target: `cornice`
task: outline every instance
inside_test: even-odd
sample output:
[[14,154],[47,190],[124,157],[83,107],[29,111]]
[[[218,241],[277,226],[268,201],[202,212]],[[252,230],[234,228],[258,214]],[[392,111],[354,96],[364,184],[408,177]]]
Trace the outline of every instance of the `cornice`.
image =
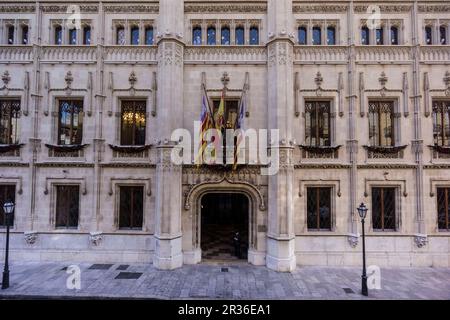
[[185,13],[267,13],[267,4],[260,3],[256,4],[245,4],[241,3],[241,4],[236,3],[230,4],[213,4],[195,3],[197,4],[190,3],[186,3],[184,7]]
[[0,13],[31,13],[35,12],[36,8],[35,5],[16,5],[12,4],[10,5],[1,5],[0,8]]
[[[390,4],[385,4],[381,5],[378,5],[380,9],[381,12],[386,13],[403,13],[408,12],[412,9],[411,5]],[[370,5],[366,4],[364,5],[356,5],[354,8],[354,12],[357,13],[367,13],[367,10],[369,6]]]
[[330,163],[326,164],[322,163],[301,163],[303,164],[298,164],[294,165],[294,169],[347,169],[351,168],[351,165],[347,164],[342,164],[334,163],[336,164]]
[[39,163],[36,163],[36,167],[48,168],[55,167],[72,167],[89,168],[93,168],[94,166],[94,164],[92,163],[78,162],[43,162]]
[[348,8],[348,6],[344,4],[338,5],[330,5],[326,4],[314,5],[307,5],[299,4],[293,6],[293,13],[339,13],[346,12]]
[[159,11],[159,5],[155,4],[156,5],[144,5],[133,4],[129,5],[105,5],[103,10],[107,13],[129,13],[133,12],[140,13],[158,13]]
[[419,13],[436,13],[434,12],[443,13],[449,13],[450,11],[450,5],[419,5],[418,8]]
[[105,168],[156,168],[156,164],[142,163],[122,162],[118,163],[108,163],[100,164],[100,167]]
[[[54,4],[50,5],[43,5],[40,7],[43,12],[48,13],[66,13],[68,8],[69,4],[64,5],[60,4]],[[83,13],[97,13],[98,11],[98,5],[92,4],[88,4],[90,5],[80,5],[80,12]]]
[[29,163],[15,162],[0,162],[0,167],[29,167]]
[[414,169],[417,167],[416,166],[411,164],[387,163],[369,163],[367,164],[356,165],[358,169]]

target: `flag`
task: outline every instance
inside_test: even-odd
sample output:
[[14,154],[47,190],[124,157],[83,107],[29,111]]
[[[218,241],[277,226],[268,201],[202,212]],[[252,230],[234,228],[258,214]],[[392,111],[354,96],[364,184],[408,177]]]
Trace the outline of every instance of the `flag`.
[[246,93],[244,92],[241,98],[239,108],[239,113],[235,129],[239,131],[239,133],[237,137],[236,142],[234,153],[234,161],[233,170],[236,170],[241,144],[244,140],[244,119],[246,112]]
[[225,90],[223,90],[222,93],[220,103],[217,111],[215,114],[214,120],[215,120],[216,129],[220,132],[221,132],[224,127],[225,117],[224,119],[225,111],[225,99],[224,94],[225,96]]
[[201,114],[200,118],[201,126],[199,134],[200,136],[198,153],[196,162],[199,166],[203,161],[203,153],[207,145],[207,141],[203,139],[205,132],[209,129],[213,127],[212,119],[210,110],[209,103],[205,87],[203,85],[202,103],[201,110]]

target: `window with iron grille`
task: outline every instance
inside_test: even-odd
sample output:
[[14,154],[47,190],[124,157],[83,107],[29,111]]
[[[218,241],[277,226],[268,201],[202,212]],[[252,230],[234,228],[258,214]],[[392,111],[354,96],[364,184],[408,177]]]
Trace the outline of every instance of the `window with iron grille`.
[[380,231],[396,231],[396,195],[397,187],[372,187],[372,220],[373,230]]
[[19,143],[19,133],[20,129],[19,125],[20,111],[20,100],[0,100],[0,144],[15,144]]
[[450,146],[450,101],[433,101],[433,130],[434,144],[440,146]]
[[83,100],[60,100],[59,103],[59,115],[58,138],[58,145],[78,145],[82,143],[83,125]]
[[312,146],[331,146],[330,128],[331,124],[330,109],[330,101],[305,101],[305,136],[306,144]]
[[65,228],[70,229],[78,227],[79,213],[79,185],[56,185],[56,203],[55,226],[57,228]]
[[145,145],[146,125],[146,102],[143,100],[123,100],[121,103],[121,145]]
[[143,204],[144,186],[120,186],[119,225],[119,229],[130,229],[141,230],[143,225]]
[[331,197],[332,187],[307,187],[307,224],[308,230],[331,230]]
[[394,108],[394,103],[391,101],[369,101],[369,137],[371,146],[395,146],[395,131]]
[[450,187],[439,187],[441,188],[437,188],[437,195],[438,221],[438,229],[442,231],[450,231]]
[[[11,201],[15,204],[15,185],[0,185],[0,227],[5,227],[6,225],[6,217],[3,208],[4,203],[8,202],[6,201]],[[12,226],[14,218],[10,221],[9,225]]]

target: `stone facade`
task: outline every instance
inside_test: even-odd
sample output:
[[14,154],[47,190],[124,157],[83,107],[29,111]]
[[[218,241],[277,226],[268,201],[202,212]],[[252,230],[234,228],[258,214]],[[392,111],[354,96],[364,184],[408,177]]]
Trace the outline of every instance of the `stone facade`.
[[[450,231],[439,230],[437,219],[437,187],[450,187],[450,158],[443,150],[434,148],[432,105],[435,100],[450,101],[450,3],[430,1],[383,1],[378,4],[385,39],[391,39],[388,26],[398,26],[398,45],[361,45],[360,29],[368,19],[368,1],[336,1],[315,3],[301,0],[193,1],[188,0],[79,2],[81,22],[91,28],[90,44],[84,44],[79,34],[73,45],[65,23],[70,17],[66,1],[5,1],[0,4],[0,99],[20,99],[20,149],[0,153],[0,183],[16,185],[16,207],[11,246],[11,258],[17,260],[118,262],[153,262],[158,268],[171,269],[201,261],[199,234],[201,196],[214,190],[245,193],[250,199],[249,262],[281,271],[293,270],[296,265],[358,265],[361,259],[360,224],[356,208],[363,201],[369,206],[367,238],[368,263],[383,266],[450,266]],[[239,97],[246,86],[248,101],[247,128],[280,130],[280,143],[276,147],[280,157],[280,172],[272,176],[260,176],[260,164],[252,163],[235,171],[189,165],[174,165],[169,156],[177,144],[170,139],[174,129],[185,128],[192,132],[201,112],[202,81],[213,99],[220,96],[224,71],[230,77],[228,88],[231,96]],[[146,100],[146,149],[137,156],[115,150],[111,146],[120,144],[120,102],[124,99]],[[331,103],[330,122],[333,156],[298,147],[305,142],[305,101],[326,100]],[[369,144],[368,101],[391,100],[395,105],[396,150],[387,153],[364,147]],[[58,100],[68,98],[82,99],[84,113],[82,148],[76,151],[59,151],[53,147],[58,141]],[[122,230],[117,227],[118,187],[125,184],[138,184],[144,186],[142,230]],[[309,186],[330,186],[332,191],[332,226],[330,231],[311,231],[307,229],[306,190]],[[76,229],[55,229],[55,185],[60,183],[80,185],[79,221]],[[374,231],[370,219],[373,186],[396,187],[396,231]],[[231,45],[193,45],[192,33],[196,25],[202,27],[204,42],[208,25],[231,26]],[[336,45],[315,45],[310,42],[315,28],[322,27],[322,43],[326,42],[326,26],[334,26]],[[143,30],[151,25],[154,31],[154,44],[143,45]],[[246,35],[244,45],[237,45],[234,28],[242,24]],[[259,42],[250,46],[248,33],[251,26],[258,26]],[[134,26],[140,30],[141,44],[132,45],[129,33]],[[308,42],[304,45],[298,44],[298,27],[305,25]],[[115,44],[118,26],[125,29],[124,44]],[[62,25],[62,44],[54,44],[56,26]],[[445,26],[446,44],[439,44],[441,26]],[[28,27],[28,40],[21,43],[24,24]],[[433,42],[427,45],[427,28],[431,28]],[[11,38],[9,26],[14,26],[13,43],[7,44]]]

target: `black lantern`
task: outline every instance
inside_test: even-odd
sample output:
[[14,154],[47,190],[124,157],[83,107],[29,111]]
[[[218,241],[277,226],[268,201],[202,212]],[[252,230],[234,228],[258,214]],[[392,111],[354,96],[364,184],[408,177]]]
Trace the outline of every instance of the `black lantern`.
[[362,287],[361,291],[362,295],[367,296],[368,296],[367,280],[366,269],[365,245],[365,229],[364,227],[365,219],[368,210],[364,203],[361,203],[359,207],[357,208],[358,212],[359,215],[361,219],[362,229],[362,241],[363,261],[362,282]]
[[9,288],[9,254],[9,231],[11,219],[13,215],[14,211],[15,205],[12,201],[6,201],[8,202],[4,203],[3,208],[5,215],[6,228],[7,228],[6,236],[5,257],[5,261],[2,282],[2,289],[6,289]]

